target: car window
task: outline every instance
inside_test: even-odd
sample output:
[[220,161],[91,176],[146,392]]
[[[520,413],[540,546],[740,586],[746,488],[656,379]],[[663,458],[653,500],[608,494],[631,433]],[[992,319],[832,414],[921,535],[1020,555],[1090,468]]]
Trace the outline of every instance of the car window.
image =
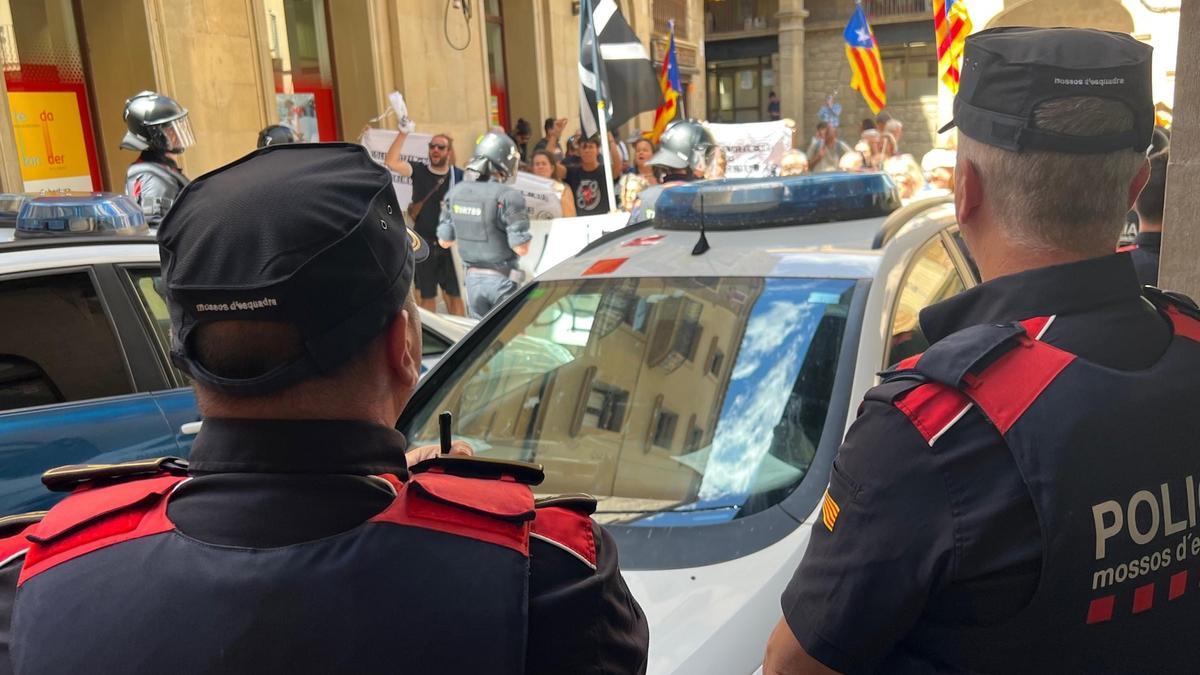
[[0,332],[0,410],[126,394],[134,391],[118,341],[90,276],[86,271],[0,280],[0,315],[8,328]]
[[822,435],[854,281],[837,279],[675,278],[542,281],[492,324],[453,365],[446,381],[416,409],[406,433],[420,443],[437,442],[437,413],[452,411],[455,435],[472,443],[481,456],[542,462],[548,475],[539,493],[586,492],[600,497],[598,520],[652,526],[669,516],[672,526],[719,523],[762,510],[784,499],[806,474]]
[[439,335],[423,327],[422,332],[422,356],[436,356],[442,354],[449,349],[451,343],[444,339]]
[[135,290],[148,325],[154,335],[161,350],[160,355],[165,364],[173,372],[178,383],[185,384],[189,381],[186,375],[169,364],[167,356],[170,352],[170,337],[171,333],[170,318],[164,297],[161,291],[161,274],[158,267],[151,268],[128,268],[126,271]]
[[891,366],[904,359],[924,352],[930,346],[919,325],[919,313],[924,308],[964,291],[964,284],[941,238],[936,236],[920,249],[906,272],[893,313],[886,363]]

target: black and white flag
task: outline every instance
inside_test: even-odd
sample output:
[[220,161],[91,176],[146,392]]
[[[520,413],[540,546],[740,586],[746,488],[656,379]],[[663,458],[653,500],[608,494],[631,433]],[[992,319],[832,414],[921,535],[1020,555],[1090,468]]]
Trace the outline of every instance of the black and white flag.
[[622,15],[614,0],[582,0],[580,10],[580,54],[579,67],[582,123],[586,136],[593,136],[600,130],[597,118],[597,89],[606,104],[608,129],[614,129],[641,112],[655,110],[663,102],[662,93],[648,53]]

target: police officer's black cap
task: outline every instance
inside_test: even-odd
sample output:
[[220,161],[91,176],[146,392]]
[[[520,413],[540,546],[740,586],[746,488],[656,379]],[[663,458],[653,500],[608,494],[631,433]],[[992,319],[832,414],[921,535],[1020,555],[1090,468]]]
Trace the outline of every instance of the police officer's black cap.
[[[416,263],[429,255],[425,242],[405,225],[389,172],[371,159],[364,147],[346,143],[270,145],[194,180],[182,193],[157,232],[173,331],[172,361],[205,386],[233,395],[260,395],[278,391],[317,374],[332,372],[376,337],[399,311],[409,293]],[[251,378],[236,379],[211,372],[198,361],[192,339],[194,330],[203,323],[226,320],[262,320],[292,324],[300,331],[304,352],[297,360]]]
[[[1129,148],[1143,153],[1150,144],[1154,123],[1152,87],[1152,48],[1125,34],[1088,29],[1007,27],[986,30],[966,38],[959,91],[954,101],[954,120],[939,130],[944,133],[955,126],[973,140],[1010,151],[1033,150],[1080,154],[1107,153]],[[1035,129],[1033,122],[1034,110],[1045,101],[1069,97],[1096,97],[1117,100],[1130,108],[1134,118],[1134,128],[1117,133],[1095,136],[1078,136]]]

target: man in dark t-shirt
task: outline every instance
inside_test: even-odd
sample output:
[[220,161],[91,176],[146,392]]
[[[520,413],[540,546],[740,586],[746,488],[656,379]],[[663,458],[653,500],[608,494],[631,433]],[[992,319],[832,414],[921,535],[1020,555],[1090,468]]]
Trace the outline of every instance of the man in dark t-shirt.
[[[570,187],[575,197],[577,215],[582,216],[609,213],[609,193],[612,188],[608,181],[604,167],[601,163],[599,140],[594,137],[583,139],[579,142],[580,162],[579,166],[559,167],[560,179]],[[613,165],[612,172],[614,177],[619,175],[619,154],[612,148]]]
[[462,171],[450,163],[449,158],[453,149],[452,140],[448,135],[439,134],[432,137],[428,145],[429,163],[410,162],[402,158],[401,152],[408,134],[402,130],[390,147],[385,160],[386,166],[393,172],[410,178],[412,182],[412,204],[409,208],[410,217],[415,210],[414,229],[430,246],[430,254],[427,260],[417,264],[414,279],[420,306],[430,311],[436,311],[439,286],[448,313],[465,316],[465,308],[461,295],[458,278],[451,252],[434,245],[437,240],[436,232],[442,201],[450,187],[463,179]]

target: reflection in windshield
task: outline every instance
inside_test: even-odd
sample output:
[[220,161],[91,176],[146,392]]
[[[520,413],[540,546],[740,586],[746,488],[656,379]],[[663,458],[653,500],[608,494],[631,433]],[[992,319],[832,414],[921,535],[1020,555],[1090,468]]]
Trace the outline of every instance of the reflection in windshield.
[[437,439],[436,414],[446,409],[455,413],[455,434],[473,443],[480,455],[541,462],[548,473],[540,493],[587,492],[600,498],[600,521],[648,525],[689,525],[724,521],[766,508],[784,498],[806,473],[822,433],[853,284],[849,280],[668,278],[580,280],[538,283],[461,363],[418,414],[409,437],[422,444]]

